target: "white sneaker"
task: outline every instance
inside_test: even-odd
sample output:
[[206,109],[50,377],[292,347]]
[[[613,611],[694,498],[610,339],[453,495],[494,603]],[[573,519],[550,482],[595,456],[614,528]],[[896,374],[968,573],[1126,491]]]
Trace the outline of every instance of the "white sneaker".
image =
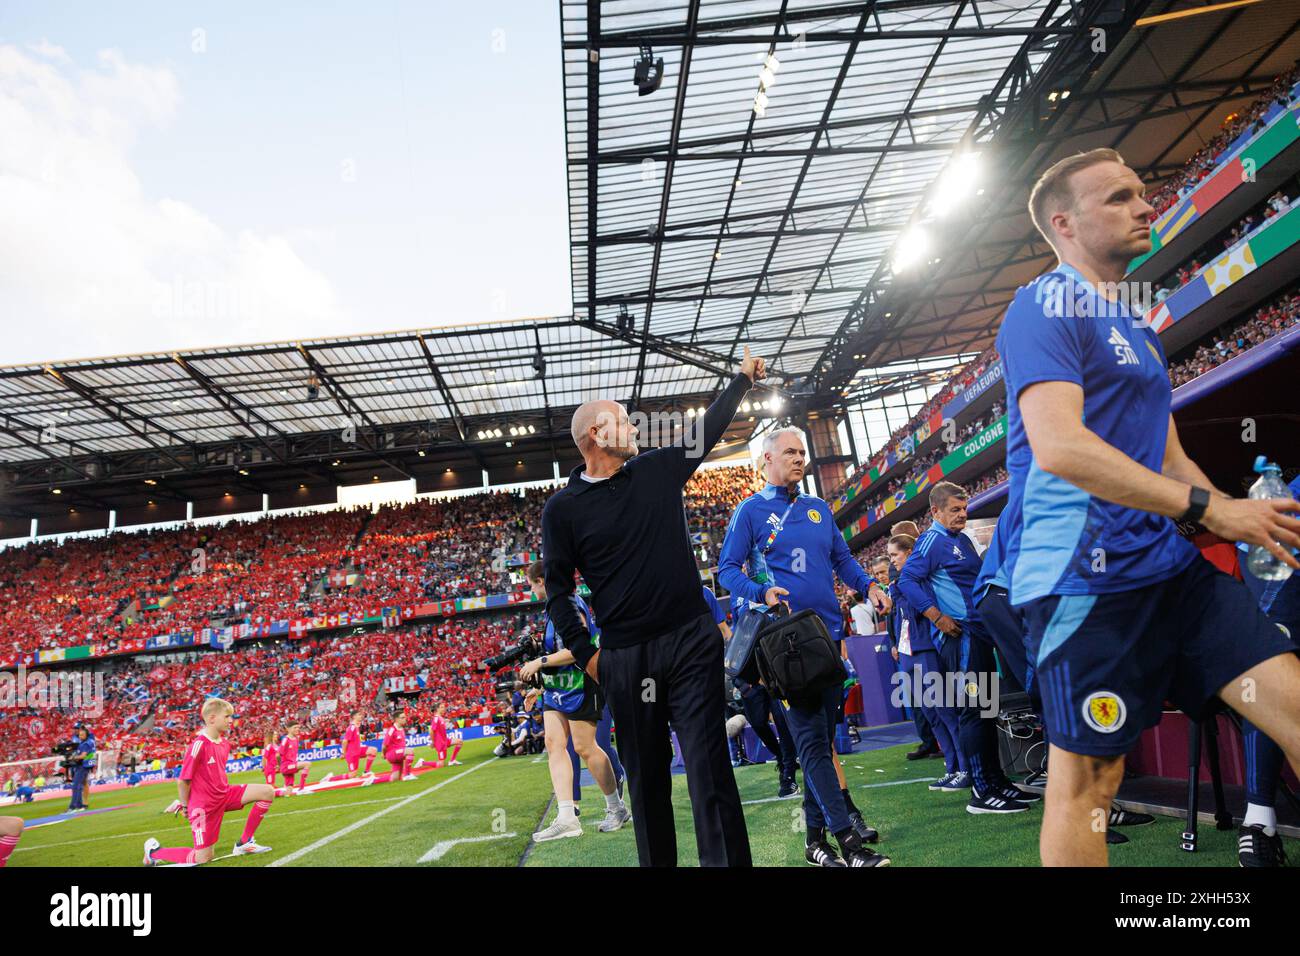
[[415,769],[422,768],[425,764],[425,760],[422,758],[420,758],[414,763],[413,768]]
[[157,839],[151,837],[144,842],[144,850],[143,865],[147,867],[153,867],[158,865],[158,861],[154,860],[152,856],[153,852],[160,848],[161,844]]
[[599,832],[614,832],[620,829],[631,820],[631,815],[625,804],[621,804],[615,808],[608,808],[604,819],[598,826]]
[[402,775],[401,780],[406,781],[413,781],[418,779],[416,775],[412,774],[407,774],[403,776]]
[[259,845],[254,838],[250,838],[247,842],[243,843],[237,842],[232,850],[235,855],[249,855],[270,852],[272,848]]
[[449,762],[448,766],[460,766],[464,764],[458,760],[453,760]]
[[332,773],[328,773],[319,781],[322,783],[327,783],[333,779],[335,775]]
[[375,778],[373,774],[369,774],[362,779],[361,786],[366,787],[370,786],[375,783]]
[[581,824],[576,818],[566,822],[557,818],[550,826],[533,834],[533,841],[539,843],[564,838],[579,837],[584,833]]

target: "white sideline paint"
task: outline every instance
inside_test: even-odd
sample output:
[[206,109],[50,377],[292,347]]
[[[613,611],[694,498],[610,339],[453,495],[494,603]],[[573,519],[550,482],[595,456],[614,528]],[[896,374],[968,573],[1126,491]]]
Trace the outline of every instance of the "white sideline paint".
[[[863,785],[857,789],[871,789],[898,786],[923,782],[929,782],[938,778],[932,777],[927,777]],[[802,799],[802,793],[788,797],[771,797],[742,801],[742,805],[762,804],[772,802],[797,800]]]
[[[16,847],[14,852],[32,852],[54,847],[69,846],[134,837],[158,835],[158,827],[150,830],[127,833],[111,834],[74,840],[42,844],[38,846]],[[399,796],[340,804],[332,804],[324,806],[282,811],[273,811],[273,818],[277,819],[291,815],[322,812],[334,812],[360,806],[394,802],[405,799]]]
[[419,858],[418,863],[426,863],[435,861],[439,859],[455,846],[462,844],[483,842],[516,837],[517,833],[512,832],[501,834],[493,834],[482,836],[441,841]]
[[307,846],[266,864],[271,867],[284,866],[311,853],[320,848],[369,824],[387,814],[411,803],[440,789],[444,786],[497,761],[489,759],[473,766],[427,789],[423,790],[328,835]]

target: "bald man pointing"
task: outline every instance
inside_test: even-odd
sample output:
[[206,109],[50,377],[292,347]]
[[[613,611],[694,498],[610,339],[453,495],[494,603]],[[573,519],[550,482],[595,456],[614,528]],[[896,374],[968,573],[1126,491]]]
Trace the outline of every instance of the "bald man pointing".
[[[750,866],[749,844],[725,735],[722,641],[703,597],[683,504],[682,488],[721,437],[749,388],[765,377],[765,363],[745,349],[740,372],[703,415],[688,427],[699,430],[676,444],[638,454],[637,433],[624,407],[612,401],[589,402],[575,411],[571,432],[585,463],[572,471],[568,484],[548,501],[543,514],[543,551],[550,618],[576,660],[604,689],[614,719],[619,753],[627,773],[639,859],[642,866],[676,866],[676,836],[672,805],[670,721],[682,749],[701,866]],[[592,590],[592,610],[601,633],[597,650],[574,602],[576,570]]]

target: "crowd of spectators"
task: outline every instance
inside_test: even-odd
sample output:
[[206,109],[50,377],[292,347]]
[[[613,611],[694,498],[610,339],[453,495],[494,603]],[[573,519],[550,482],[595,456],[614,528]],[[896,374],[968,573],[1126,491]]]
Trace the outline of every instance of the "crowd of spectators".
[[[540,514],[552,486],[517,492],[488,492],[447,499],[424,499],[378,507],[327,510],[160,530],[31,543],[0,551],[0,660],[40,650],[95,643],[119,646],[121,641],[177,631],[345,614],[363,616],[385,608],[526,590],[520,559],[511,556],[540,549]],[[692,529],[719,543],[731,509],[759,485],[753,468],[735,467],[698,471],[685,490]]]
[[1171,386],[1177,387],[1190,381],[1261,343],[1300,324],[1300,291],[1291,291],[1259,309],[1248,318],[1221,326],[1185,351],[1191,353],[1184,359],[1171,362],[1168,370]]
[[1232,115],[1225,123],[1221,131],[1185,163],[1182,169],[1171,176],[1146,199],[1156,210],[1157,215],[1162,214],[1193,190],[1212,173],[1224,158],[1224,151],[1244,132],[1256,133],[1264,127],[1264,116],[1273,105],[1285,108],[1294,102],[1295,96],[1293,89],[1300,77],[1300,63],[1274,79],[1273,84],[1242,113]]

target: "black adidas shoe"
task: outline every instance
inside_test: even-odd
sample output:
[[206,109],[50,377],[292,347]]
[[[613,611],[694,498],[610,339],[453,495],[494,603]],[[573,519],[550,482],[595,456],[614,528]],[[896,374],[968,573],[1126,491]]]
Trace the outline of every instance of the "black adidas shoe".
[[779,785],[778,798],[785,799],[799,794],[800,790],[799,786],[792,777],[788,778],[782,778]]
[[1117,845],[1124,844],[1129,842],[1129,838],[1123,834],[1113,830],[1108,829],[1105,835],[1107,845]]
[[992,791],[982,796],[972,791],[971,797],[966,807],[967,812],[973,814],[1007,814],[1021,812],[1028,810],[1027,805],[1018,800],[1009,798],[997,791]]
[[845,851],[845,865],[849,867],[878,867],[889,866],[891,862],[889,858],[865,847]]
[[843,868],[847,865],[835,852],[834,848],[825,840],[821,840],[805,846],[805,861],[810,865],[832,868]]
[[1042,795],[1036,792],[1023,790],[1019,788],[1012,783],[1008,781],[995,788],[995,792],[1009,799],[1019,802],[1029,804],[1042,800]]
[[850,823],[853,830],[864,843],[873,844],[877,843],[879,839],[879,834],[877,830],[867,825],[859,811],[855,811],[849,814]]
[[1239,866],[1246,868],[1270,868],[1286,866],[1287,860],[1281,836],[1277,834],[1269,837],[1260,824],[1249,825],[1239,828],[1238,851]]
[[1108,827],[1140,826],[1154,823],[1155,817],[1149,814],[1127,810],[1116,804],[1112,804],[1108,820]]

